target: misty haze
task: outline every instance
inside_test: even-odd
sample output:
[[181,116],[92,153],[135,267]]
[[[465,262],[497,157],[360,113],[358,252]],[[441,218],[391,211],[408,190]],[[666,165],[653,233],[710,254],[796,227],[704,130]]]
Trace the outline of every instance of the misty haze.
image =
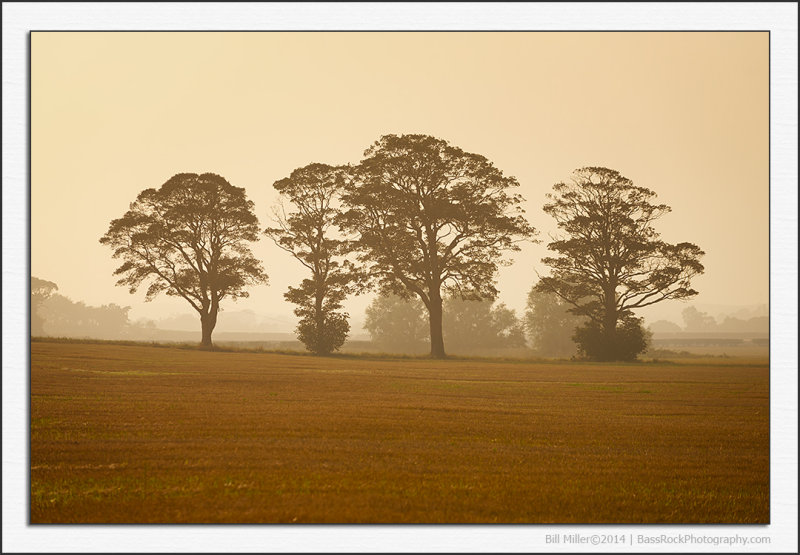
[[767,33],[269,33],[33,33],[31,41],[31,523],[769,523],[769,37]]

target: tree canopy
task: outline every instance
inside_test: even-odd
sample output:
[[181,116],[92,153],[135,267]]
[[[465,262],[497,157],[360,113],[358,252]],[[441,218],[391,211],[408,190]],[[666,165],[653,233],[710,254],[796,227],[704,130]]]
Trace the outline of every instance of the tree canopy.
[[[572,182],[555,184],[543,210],[554,218],[564,234],[547,246],[561,256],[544,258],[543,262],[552,268],[552,275],[542,278],[537,287],[543,291],[551,291],[572,305],[573,312],[590,319],[590,328],[604,337],[590,344],[615,344],[624,330],[629,336],[637,323],[630,321],[633,310],[671,299],[686,299],[698,294],[691,286],[691,279],[705,270],[699,259],[705,254],[698,246],[687,242],[672,244],[662,241],[653,226],[655,221],[671,210],[666,204],[653,204],[656,194],[651,190],[638,186],[615,170],[599,167],[587,167],[574,171]],[[613,348],[600,354],[589,352],[590,357],[614,360],[616,356]],[[617,323],[624,324],[617,335]]]
[[160,293],[183,298],[200,314],[203,346],[211,347],[211,336],[222,300],[248,297],[247,286],[267,282],[261,263],[251,253],[249,243],[259,239],[259,225],[253,210],[253,203],[247,199],[244,189],[232,185],[219,175],[208,173],[203,174],[181,173],[172,177],[158,189],[148,188],[141,192],[125,214],[112,222],[100,242],[114,249],[114,257],[124,261],[113,274],[121,276],[116,284],[128,286],[132,294],[144,283],[148,283],[146,300],[151,300]]
[[442,307],[443,291],[451,291],[467,299],[494,298],[497,293],[494,278],[504,252],[518,250],[518,241],[532,237],[536,230],[524,219],[520,196],[510,192],[519,185],[515,178],[506,176],[483,156],[466,152],[440,139],[425,135],[385,135],[365,151],[365,158],[354,170],[352,179],[343,197],[346,207],[342,225],[354,233],[360,260],[368,265],[369,273],[383,291],[404,297],[418,296],[428,310],[432,357],[445,357],[442,329]]
[[282,205],[274,211],[277,227],[265,229],[265,233],[281,248],[289,253],[311,272],[311,277],[303,279],[299,287],[290,287],[284,298],[297,305],[294,313],[301,318],[297,329],[299,338],[313,353],[324,354],[339,349],[345,340],[350,327],[345,313],[340,312],[342,302],[353,289],[357,274],[349,261],[342,259],[348,250],[348,241],[336,236],[335,222],[339,215],[337,202],[346,180],[346,169],[322,164],[311,164],[293,171],[290,176],[274,183],[274,188],[293,205],[289,212]]

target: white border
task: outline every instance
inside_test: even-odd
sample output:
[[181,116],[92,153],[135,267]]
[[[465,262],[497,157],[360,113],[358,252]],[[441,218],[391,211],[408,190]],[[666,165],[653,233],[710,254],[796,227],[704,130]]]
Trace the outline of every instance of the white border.
[[[3,25],[3,193],[3,463],[2,552],[113,552],[117,551],[222,552],[347,552],[481,552],[604,551],[594,546],[545,545],[546,533],[680,533],[771,536],[773,543],[750,548],[734,547],[727,551],[794,552],[797,548],[797,105],[797,5],[793,3],[583,3],[462,3],[406,4],[235,3],[3,3]],[[132,30],[288,30],[391,30],[771,30],[771,179],[771,321],[772,325],[771,406],[771,525],[766,527],[608,526],[335,526],[27,526],[28,422],[27,300],[28,258],[28,87],[28,30]],[[726,551],[723,547],[672,544],[648,549],[652,551]],[[609,547],[614,551],[631,551],[629,545]],[[648,546],[639,545],[633,551],[647,551]]]

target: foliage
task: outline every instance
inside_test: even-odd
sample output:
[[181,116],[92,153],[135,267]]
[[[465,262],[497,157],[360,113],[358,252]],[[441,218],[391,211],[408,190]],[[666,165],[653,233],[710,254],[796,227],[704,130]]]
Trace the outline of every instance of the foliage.
[[599,325],[604,329],[603,336],[615,346],[617,330],[626,330],[633,310],[671,299],[686,299],[698,294],[691,286],[691,279],[705,270],[699,260],[705,254],[696,245],[684,242],[673,245],[662,241],[653,227],[654,221],[671,210],[667,205],[651,203],[656,193],[636,185],[616,171],[599,167],[587,167],[575,171],[572,182],[554,184],[555,194],[547,194],[550,201],[543,209],[554,218],[564,235],[548,245],[559,257],[544,257],[543,262],[552,268],[552,276],[540,279],[538,290],[553,292],[572,305],[572,312],[587,317],[595,324],[585,329],[592,331]]
[[314,354],[325,354],[339,349],[346,339],[349,328],[346,314],[330,312],[317,317],[303,317],[299,323],[297,328],[299,340]]
[[443,334],[452,353],[473,354],[492,350],[512,348],[522,348],[526,346],[523,326],[514,312],[503,304],[494,305],[492,301],[476,300],[465,300],[455,296],[448,296],[444,302]]
[[253,212],[253,203],[247,199],[243,188],[233,186],[219,175],[182,173],[172,177],[158,189],[149,188],[141,192],[122,217],[112,221],[107,232],[99,241],[114,249],[114,257],[123,259],[124,263],[116,269],[115,275],[121,276],[116,284],[128,286],[132,294],[144,283],[148,283],[146,300],[151,300],[160,292],[183,298],[199,313],[202,327],[202,344],[209,347],[221,302],[226,298],[236,299],[248,296],[247,286],[266,282],[267,277],[249,249],[248,243],[258,240],[258,221]]
[[525,316],[525,326],[533,349],[539,356],[550,357],[570,357],[578,352],[573,338],[576,328],[585,322],[586,318],[574,314],[570,311],[571,305],[554,293],[540,290],[533,286],[528,295]]
[[55,283],[32,276],[31,277],[31,336],[40,336],[45,334],[44,327],[44,318],[40,315],[40,310],[44,301],[50,297],[59,288]]
[[351,262],[340,259],[347,254],[349,242],[333,235],[335,221],[340,213],[336,205],[338,197],[345,183],[346,169],[320,164],[311,164],[293,171],[289,177],[275,182],[275,189],[292,203],[294,211],[288,214],[283,206],[275,210],[276,228],[269,228],[264,232],[281,248],[288,252],[311,272],[311,278],[303,280],[299,287],[290,287],[284,298],[297,305],[294,313],[301,318],[297,329],[299,338],[312,353],[325,354],[339,349],[346,339],[349,328],[346,313],[337,312],[348,294],[354,290],[358,275]]
[[419,298],[413,298],[404,299],[396,295],[377,295],[367,308],[364,328],[369,332],[372,342],[381,349],[388,352],[405,353],[418,353],[429,349],[429,328],[425,313],[425,307]]
[[580,355],[591,360],[602,361],[633,361],[641,353],[645,352],[649,348],[651,333],[644,329],[641,318],[637,318],[630,316],[625,316],[617,322],[616,329],[610,334],[605,327],[592,320],[581,326],[575,330],[574,338]]
[[353,172],[353,177],[343,198],[346,208],[342,223],[345,228],[355,233],[359,259],[367,265],[369,273],[384,293],[392,293],[403,297],[418,296],[428,310],[432,357],[445,357],[442,329],[442,308],[443,290],[450,290],[468,299],[493,298],[497,292],[493,280],[503,252],[518,250],[517,241],[531,236],[536,232],[522,216],[521,196],[508,192],[519,185],[515,178],[506,176],[483,156],[466,152],[440,139],[424,135],[387,135],[380,138],[365,153],[365,157]]

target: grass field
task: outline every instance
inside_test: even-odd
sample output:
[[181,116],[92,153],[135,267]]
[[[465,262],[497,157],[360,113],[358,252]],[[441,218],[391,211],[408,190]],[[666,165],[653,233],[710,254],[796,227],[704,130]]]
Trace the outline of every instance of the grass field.
[[769,523],[769,370],[767,362],[735,360],[623,365],[299,356],[266,353],[212,352],[146,346],[34,341],[31,356],[31,523],[522,523]]

